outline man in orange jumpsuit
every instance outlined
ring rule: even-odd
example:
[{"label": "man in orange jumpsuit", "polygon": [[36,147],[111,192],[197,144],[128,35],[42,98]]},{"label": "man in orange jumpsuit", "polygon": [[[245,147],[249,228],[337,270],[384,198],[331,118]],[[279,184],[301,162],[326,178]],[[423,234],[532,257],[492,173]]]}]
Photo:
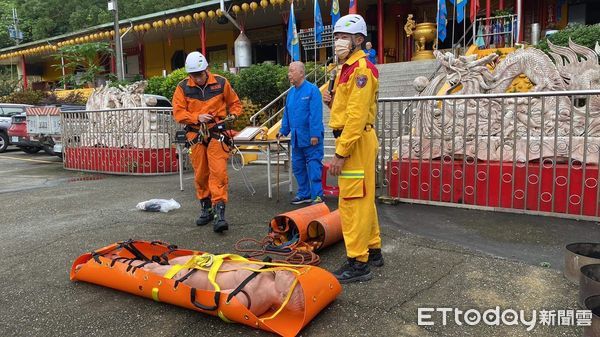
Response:
[{"label": "man in orange jumpsuit", "polygon": [[211,136],[215,134],[210,131],[206,137],[201,137],[199,131],[201,127],[205,130],[212,128],[215,124],[229,116],[234,118],[242,114],[242,106],[237,95],[233,90],[229,82],[224,77],[210,73],[207,69],[208,63],[205,57],[199,52],[192,52],[186,57],[185,68],[189,76],[178,84],[173,97],[173,116],[176,121],[187,125],[187,138],[190,144],[190,156],[195,173],[196,196],[200,201],[202,210],[195,224],[202,226],[207,224],[214,219],[213,226],[214,231],[220,233],[228,229],[228,224],[225,218],[225,206],[228,200],[228,186],[227,161],[229,157],[228,146],[217,138]]}]

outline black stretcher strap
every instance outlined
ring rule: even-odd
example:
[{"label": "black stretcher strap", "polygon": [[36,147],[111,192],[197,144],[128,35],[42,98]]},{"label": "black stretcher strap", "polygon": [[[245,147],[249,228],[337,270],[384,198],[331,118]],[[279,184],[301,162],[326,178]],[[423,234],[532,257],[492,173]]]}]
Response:
[{"label": "black stretcher strap", "polygon": [[132,274],[138,269],[143,267],[148,264],[153,263],[153,261],[146,261],[137,266],[133,267],[132,272],[131,270]]},{"label": "black stretcher strap", "polygon": [[[227,298],[227,302],[228,302],[236,295],[253,279],[261,272],[256,271],[254,272],[253,272],[243,281],[229,294]],[[272,259],[268,256],[263,259],[263,262],[270,262]],[[267,265],[263,265],[260,269],[263,269],[268,267]],[[249,299],[248,293],[244,293],[248,298]]]},{"label": "black stretcher strap", "polygon": [[132,264],[134,260],[135,262],[135,259],[130,259],[132,260],[129,260],[127,264],[129,266],[126,269],[127,273],[128,272],[133,268]]},{"label": "black stretcher strap", "polygon": [[121,261],[125,262],[128,261],[132,260],[132,259],[124,257],[119,257],[114,259],[113,259],[111,263],[110,267],[113,267],[114,266],[116,262]]},{"label": "black stretcher strap", "polygon": [[191,288],[190,297],[191,303],[198,308],[208,311],[213,311],[217,309],[218,309],[221,294],[219,290],[215,292],[214,301],[215,304],[212,306],[206,306],[198,302],[196,302],[196,288]]},{"label": "black stretcher strap", "polygon": [[102,263],[99,258],[99,257],[103,255],[104,254],[101,254],[95,251],[93,251],[91,252],[93,260],[99,264],[101,264]]},{"label": "black stretcher strap", "polygon": [[176,288],[179,284],[180,283],[186,280],[197,271],[198,271],[198,269],[194,269],[196,268],[189,270],[188,273],[187,273],[179,279],[175,281],[174,288]]},{"label": "black stretcher strap", "polygon": [[128,240],[119,244],[120,247],[124,248],[128,251],[132,253],[138,259],[146,261],[150,261],[152,260],[148,258],[134,246],[133,241],[134,240]]}]

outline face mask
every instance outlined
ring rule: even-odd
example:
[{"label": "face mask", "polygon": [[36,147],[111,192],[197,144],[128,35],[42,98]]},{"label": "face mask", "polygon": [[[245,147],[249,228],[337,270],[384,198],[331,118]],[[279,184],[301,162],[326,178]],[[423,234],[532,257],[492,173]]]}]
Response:
[{"label": "face mask", "polygon": [[346,40],[339,39],[335,41],[335,53],[339,59],[346,59],[346,58],[350,52],[350,48],[352,43],[353,42]]}]

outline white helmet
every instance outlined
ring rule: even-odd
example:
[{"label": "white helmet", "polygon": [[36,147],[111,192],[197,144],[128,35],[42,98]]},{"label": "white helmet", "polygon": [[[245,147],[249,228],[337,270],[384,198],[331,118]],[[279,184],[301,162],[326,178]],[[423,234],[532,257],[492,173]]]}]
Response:
[{"label": "white helmet", "polygon": [[355,14],[349,14],[340,18],[336,23],[334,29],[334,33],[363,34],[366,38],[367,34],[367,30],[366,23],[362,16]]},{"label": "white helmet", "polygon": [[208,66],[208,63],[205,57],[200,52],[194,51],[187,55],[185,63],[185,69],[187,73],[191,73],[200,72],[206,70]]}]

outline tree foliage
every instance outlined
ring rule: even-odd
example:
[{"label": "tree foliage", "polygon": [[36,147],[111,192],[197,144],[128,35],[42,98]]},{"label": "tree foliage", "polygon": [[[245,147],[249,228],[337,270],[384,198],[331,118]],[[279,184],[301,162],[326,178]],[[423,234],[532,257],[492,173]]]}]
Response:
[{"label": "tree foliage", "polygon": [[1,101],[5,103],[25,104],[36,105],[40,105],[48,98],[49,94],[48,92],[39,90],[30,90],[26,90],[16,91],[8,95],[1,97]]},{"label": "tree foliage", "polygon": [[66,104],[75,105],[80,105],[84,106],[88,99],[79,92],[72,92],[65,96],[58,97],[55,93],[41,90],[36,90],[26,89],[28,90],[15,91],[10,94],[1,96],[0,101],[7,103],[38,105],[62,105]]},{"label": "tree foliage", "polygon": [[14,41],[10,40],[8,32],[8,28],[12,21],[12,10],[15,6],[15,0],[9,0],[7,1],[0,1],[0,47],[6,47],[14,45]]},{"label": "tree foliage", "polygon": [[287,67],[264,63],[251,66],[240,71],[237,88],[237,92],[240,97],[246,97],[251,99],[253,103],[263,106],[269,103],[289,87],[289,82],[287,79]]},{"label": "tree foliage", "polygon": [[564,29],[551,35],[547,38],[541,40],[537,47],[538,48],[547,53],[550,51],[547,41],[549,39],[554,44],[561,46],[568,46],[569,37],[574,42],[592,49],[593,50],[597,42],[600,42],[600,24],[590,25],[573,24],[575,25],[570,25]]},{"label": "tree foliage", "polygon": [[159,95],[163,96],[171,100],[175,91],[176,87],[180,81],[187,77],[187,73],[186,73],[184,68],[182,68],[174,71],[165,78],[160,76],[156,76],[148,79],[148,85],[144,93]]},{"label": "tree foliage", "polygon": [[[107,0],[18,0],[2,0],[0,4],[0,48],[13,46],[14,42],[9,39],[7,30],[12,21],[12,8],[17,8],[20,20],[19,27],[24,33],[24,42],[30,42],[87,28],[98,25],[112,22],[113,18],[112,12],[107,11]],[[167,1],[145,0],[120,0],[119,5],[119,19],[125,19],[197,3],[204,0],[173,0]]]},{"label": "tree foliage", "polygon": [[0,97],[3,96],[9,95],[15,91],[20,87],[21,76],[17,76],[17,68],[11,65],[7,66],[0,67]]},{"label": "tree foliage", "polygon": [[161,87],[163,93],[162,95],[166,97],[170,100],[172,100],[173,95],[177,86],[181,81],[187,77],[187,73],[186,73],[184,68],[181,68],[174,71],[166,77]]}]

